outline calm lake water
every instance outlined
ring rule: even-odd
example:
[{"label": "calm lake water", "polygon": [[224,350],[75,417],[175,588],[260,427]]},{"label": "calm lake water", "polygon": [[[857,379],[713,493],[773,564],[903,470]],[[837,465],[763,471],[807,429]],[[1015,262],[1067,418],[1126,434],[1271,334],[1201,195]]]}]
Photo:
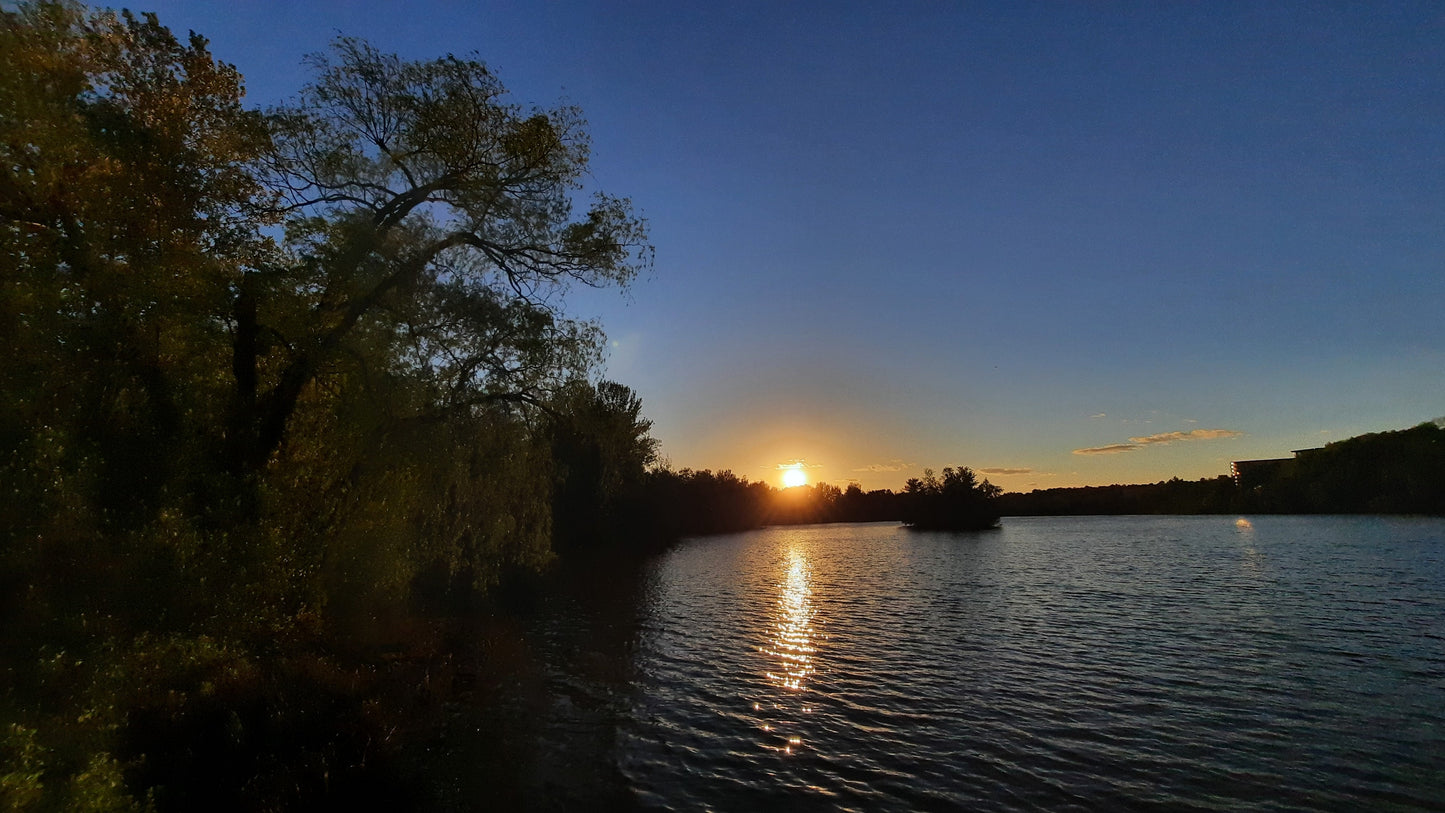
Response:
[{"label": "calm lake water", "polygon": [[[660,809],[1333,810],[1445,809],[1445,520],[1365,517],[1111,517],[1107,518],[1005,518],[1002,530],[975,534],[915,533],[887,524],[791,527],[688,541],[651,564],[625,622],[608,623],[604,636],[628,661],[622,668],[593,665],[594,677],[553,673],[571,699],[538,726],[556,750],[600,736],[626,804]],[[552,625],[576,664],[609,663],[612,655],[588,655],[594,621]]]}]

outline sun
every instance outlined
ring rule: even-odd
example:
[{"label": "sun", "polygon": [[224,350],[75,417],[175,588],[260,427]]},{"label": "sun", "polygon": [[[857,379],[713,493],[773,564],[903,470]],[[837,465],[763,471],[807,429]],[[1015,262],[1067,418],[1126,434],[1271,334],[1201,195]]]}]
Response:
[{"label": "sun", "polygon": [[801,463],[795,463],[782,467],[782,481],[785,488],[797,487],[807,484],[807,475]]}]

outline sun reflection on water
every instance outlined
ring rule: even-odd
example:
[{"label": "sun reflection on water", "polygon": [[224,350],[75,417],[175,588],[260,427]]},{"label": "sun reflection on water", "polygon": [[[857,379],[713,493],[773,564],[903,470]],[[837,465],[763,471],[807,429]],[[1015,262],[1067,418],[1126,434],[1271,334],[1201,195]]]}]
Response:
[{"label": "sun reflection on water", "polygon": [[766,651],[776,659],[776,671],[767,672],[768,679],[783,688],[794,691],[802,691],[807,679],[814,671],[814,658],[815,654],[813,621],[815,612],[812,600],[812,573],[807,557],[796,547],[789,551],[787,574],[781,586],[773,637]]}]

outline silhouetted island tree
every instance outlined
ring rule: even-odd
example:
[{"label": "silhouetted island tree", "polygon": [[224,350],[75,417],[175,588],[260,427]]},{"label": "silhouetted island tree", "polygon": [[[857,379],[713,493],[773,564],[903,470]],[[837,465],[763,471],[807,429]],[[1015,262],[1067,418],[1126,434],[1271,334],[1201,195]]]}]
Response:
[{"label": "silhouetted island tree", "polygon": [[922,478],[912,478],[907,481],[903,494],[903,522],[910,527],[921,530],[979,530],[997,527],[1000,517],[997,499],[1003,490],[986,480],[979,482],[974,472],[968,467],[945,467],[940,478],[930,469],[925,469]]}]

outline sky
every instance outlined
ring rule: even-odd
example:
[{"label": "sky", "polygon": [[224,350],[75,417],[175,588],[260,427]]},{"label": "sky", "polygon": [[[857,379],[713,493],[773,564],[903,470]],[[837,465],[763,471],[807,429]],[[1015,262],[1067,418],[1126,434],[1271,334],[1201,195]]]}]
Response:
[{"label": "sky", "polygon": [[179,34],[192,29],[210,38],[214,55],[240,68],[255,106],[282,103],[309,79],[301,60],[343,33],[412,59],[476,53],[523,104],[581,106],[593,136],[590,187],[629,197],[650,224],[656,268],[628,291],[580,292],[567,300],[573,315],[599,319],[610,337],[607,376],[637,390],[672,467],[721,470],[781,485],[780,465],[801,460],[810,480],[895,489],[927,467],[970,466],[1008,490],[1227,475],[1231,460],[1277,457],[1361,433],[1397,429],[1445,415],[1445,5],[1422,3],[1059,3],[315,2],[168,0],[144,6]]}]

